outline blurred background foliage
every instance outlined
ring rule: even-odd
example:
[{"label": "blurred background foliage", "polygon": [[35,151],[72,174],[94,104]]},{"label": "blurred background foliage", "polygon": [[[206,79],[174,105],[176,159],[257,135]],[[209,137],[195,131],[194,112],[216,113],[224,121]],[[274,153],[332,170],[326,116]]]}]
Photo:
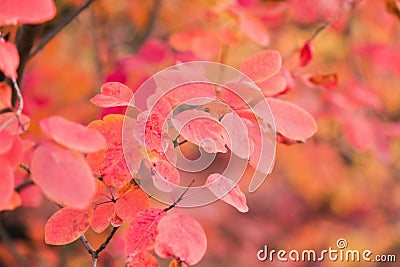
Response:
[{"label": "blurred background foliage", "polygon": [[[99,110],[88,101],[105,81],[117,81],[125,83],[135,90],[147,78],[156,72],[175,63],[193,60],[211,60],[238,67],[243,60],[253,53],[266,48],[280,50],[291,82],[286,93],[278,97],[290,100],[306,109],[316,117],[319,128],[317,135],[304,144],[278,145],[276,166],[272,174],[258,191],[247,195],[250,211],[244,215],[222,202],[200,208],[184,210],[199,220],[206,230],[208,241],[208,252],[199,266],[364,266],[364,263],[322,262],[258,262],[256,254],[265,244],[272,249],[336,249],[336,239],[344,238],[349,242],[349,249],[370,249],[375,254],[395,254],[400,261],[400,121],[400,21],[396,14],[396,1],[294,0],[243,0],[239,1],[199,0],[188,1],[176,0],[123,0],[119,1],[97,0],[31,60],[25,72],[22,87],[26,104],[24,112],[32,118],[33,139],[38,128],[37,120],[56,113],[84,124],[110,113],[123,113],[124,109]],[[29,262],[28,266],[88,266],[90,258],[79,242],[63,247],[50,247],[43,244],[44,221],[57,208],[32,190],[26,194],[24,206],[0,216],[15,248],[11,248],[0,242],[0,266],[16,266],[15,249]],[[117,235],[100,257],[99,266],[122,266],[124,262],[122,236]],[[42,26],[41,36],[45,36],[64,17],[85,1],[79,0],[56,0],[58,13],[56,19]],[[307,81],[308,77],[320,73],[337,73],[338,83],[333,88],[311,85]],[[322,29],[311,41],[313,58],[306,67],[298,67],[299,49],[318,29]],[[237,14],[238,9],[247,21],[257,20],[262,26],[256,34],[247,33]],[[88,239],[100,244],[105,237],[89,233]],[[368,263],[368,266],[397,266],[396,263]],[[244,177],[243,188],[247,188],[249,180]],[[259,36],[265,38],[264,46],[260,44]],[[167,266],[165,260],[159,266]]]}]

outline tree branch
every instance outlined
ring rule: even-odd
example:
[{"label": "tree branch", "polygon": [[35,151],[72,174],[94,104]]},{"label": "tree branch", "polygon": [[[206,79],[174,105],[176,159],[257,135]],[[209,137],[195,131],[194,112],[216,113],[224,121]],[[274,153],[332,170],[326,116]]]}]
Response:
[{"label": "tree branch", "polygon": [[136,35],[133,40],[133,46],[135,51],[143,44],[150,35],[154,27],[159,11],[161,4],[161,0],[154,0],[154,2],[153,9],[151,10],[147,24],[145,28],[141,33]]},{"label": "tree branch", "polygon": [[114,227],[110,233],[107,237],[105,241],[99,246],[99,248],[95,250],[90,244],[84,235],[81,236],[80,239],[82,242],[85,248],[91,256],[92,258],[92,267],[96,267],[97,266],[97,262],[99,255],[107,246],[119,228],[120,227]]},{"label": "tree branch", "polygon": [[75,10],[73,11],[67,16],[57,25],[52,29],[50,31],[41,41],[35,48],[34,50],[29,53],[28,60],[32,58],[34,56],[47,45],[48,41],[49,42],[62,30],[75,18],[84,10],[89,7],[92,2],[94,2],[94,0],[88,0]]}]

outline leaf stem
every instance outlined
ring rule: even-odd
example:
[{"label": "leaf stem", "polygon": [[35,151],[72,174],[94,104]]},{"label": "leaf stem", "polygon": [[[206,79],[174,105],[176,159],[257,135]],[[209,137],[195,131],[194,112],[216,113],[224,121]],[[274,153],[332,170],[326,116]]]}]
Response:
[{"label": "leaf stem", "polygon": [[21,116],[24,105],[24,101],[22,96],[21,91],[16,80],[12,80],[14,87],[15,93],[16,93],[19,104],[18,108],[15,112],[14,115],[16,116],[13,116],[8,119],[1,125],[0,126],[0,131],[4,130],[8,125],[10,125],[16,118],[18,121],[19,126],[23,132],[25,129],[24,125],[22,123],[20,116]]}]

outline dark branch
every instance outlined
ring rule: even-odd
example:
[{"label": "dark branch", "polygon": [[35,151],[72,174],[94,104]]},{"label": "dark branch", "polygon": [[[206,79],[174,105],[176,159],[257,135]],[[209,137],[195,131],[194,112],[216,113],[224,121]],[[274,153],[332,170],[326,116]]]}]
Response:
[{"label": "dark branch", "polygon": [[190,184],[189,185],[179,197],[175,202],[168,207],[163,210],[166,212],[170,210],[176,206],[183,198],[183,197],[187,192],[192,185],[195,181],[196,180],[192,180]]},{"label": "dark branch", "polygon": [[97,262],[99,255],[107,246],[119,228],[120,227],[114,227],[110,233],[107,237],[105,241],[99,246],[99,248],[95,250],[90,244],[84,235],[81,236],[80,239],[82,242],[85,248],[91,256],[92,258],[92,267],[96,267],[97,266]]},{"label": "dark branch", "polygon": [[24,182],[16,187],[14,190],[19,193],[24,189],[30,186],[35,184],[32,180],[28,180]]},{"label": "dark branch", "polygon": [[141,46],[146,40],[150,35],[154,27],[159,11],[161,3],[161,0],[154,0],[154,4],[150,14],[149,13],[149,18],[146,26],[144,30],[140,33],[139,33],[134,37],[133,44],[135,50],[141,47]]},{"label": "dark branch", "polygon": [[52,29],[49,32],[41,41],[29,55],[28,60],[34,56],[47,45],[48,41],[49,42],[62,30],[74,19],[84,10],[89,7],[92,2],[94,2],[94,0],[88,0],[75,10],[73,11],[67,16],[57,25]]}]

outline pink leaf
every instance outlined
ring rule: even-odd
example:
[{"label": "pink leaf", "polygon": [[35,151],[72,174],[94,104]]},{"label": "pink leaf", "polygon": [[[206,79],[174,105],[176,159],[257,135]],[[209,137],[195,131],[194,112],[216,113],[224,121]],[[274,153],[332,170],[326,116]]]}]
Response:
[{"label": "pink leaf", "polygon": [[313,54],[312,56],[311,43],[310,41],[307,41],[301,49],[300,52],[300,62],[299,64],[301,67],[306,65],[311,61]]},{"label": "pink leaf", "polygon": [[257,85],[261,90],[264,96],[266,97],[279,95],[285,92],[286,92],[288,84],[286,80],[283,76],[279,75],[276,75],[272,77],[261,82],[257,83]]},{"label": "pink leaf", "polygon": [[10,164],[6,158],[2,156],[0,156],[0,179],[1,183],[0,190],[0,210],[1,210],[5,209],[8,205],[13,195],[14,189],[14,176],[12,168]]},{"label": "pink leaf", "polygon": [[180,175],[177,169],[173,166],[167,161],[163,160],[158,160],[160,161],[156,162],[154,168],[153,166],[154,174],[152,177],[155,187],[164,192],[172,192],[176,186],[177,185],[179,185],[180,179]]},{"label": "pink leaf", "polygon": [[225,145],[225,141],[224,137],[226,134],[221,124],[208,113],[203,111],[192,109],[194,110],[186,110],[182,112],[175,116],[171,119],[172,123],[181,136],[185,138],[186,140],[199,146],[203,148],[207,153],[227,152]]},{"label": "pink leaf", "polygon": [[260,82],[265,80],[276,74],[280,70],[282,63],[281,55],[278,51],[272,50],[264,50],[253,55],[246,59],[240,66],[240,70],[248,76],[255,82]]},{"label": "pink leaf", "polygon": [[[0,72],[1,70],[4,74],[4,75],[15,81],[17,80],[17,71],[19,64],[19,60],[20,62],[18,51],[16,47],[13,43],[6,42],[3,38],[0,38]],[[1,22],[0,25],[2,25]],[[1,21],[1,16],[0,19]]]},{"label": "pink leaf", "polygon": [[147,250],[153,249],[155,240],[157,233],[157,227],[159,220],[166,214],[163,210],[156,208],[148,208],[148,209],[138,212],[126,232],[124,237],[125,245],[125,254],[128,255],[140,253]]},{"label": "pink leaf", "polygon": [[131,100],[133,96],[132,90],[127,86],[121,83],[115,82],[109,82],[104,84],[101,88],[101,94],[98,94],[89,100],[97,106],[106,108],[109,107],[125,106],[129,106]]},{"label": "pink leaf", "polygon": [[80,153],[68,150],[50,142],[41,144],[35,151],[32,158],[31,166],[32,180],[41,187],[43,191],[49,198],[62,205],[80,209],[84,208],[89,204],[96,192],[96,183],[89,167],[84,158]]},{"label": "pink leaf", "polygon": [[176,213],[172,214],[168,214],[161,219],[158,224],[158,234],[155,241],[155,252],[162,258],[174,257],[190,265],[197,264],[203,257],[207,248],[207,242],[204,230],[200,224],[194,218],[181,214]]},{"label": "pink leaf", "polygon": [[0,16],[0,25],[4,25],[21,23],[26,24],[38,24],[47,21],[51,19],[55,16],[56,12],[56,8],[53,0],[34,0],[36,1],[28,0],[1,0],[0,5],[2,9]]},{"label": "pink leaf", "polygon": [[230,112],[223,117],[220,123],[224,126],[228,133],[226,143],[230,150],[236,155],[244,159],[248,159],[251,153],[251,141],[249,138],[247,127],[246,125],[251,122],[244,118],[241,118],[233,112]]},{"label": "pink leaf", "polygon": [[60,116],[54,115],[40,121],[40,127],[44,133],[55,141],[71,149],[79,151],[85,153],[92,153],[104,149],[106,145],[106,141],[104,137],[98,131],[94,129],[88,128],[80,124],[67,120]]},{"label": "pink leaf", "polygon": [[270,36],[267,28],[260,19],[254,16],[249,15],[245,14],[240,14],[239,16],[240,30],[251,40],[257,44],[265,47],[269,45],[270,41]]},{"label": "pink leaf", "polygon": [[[8,126],[4,129],[13,135],[21,134],[25,130],[29,128],[30,122],[30,118],[27,116],[23,114],[21,114],[20,118],[23,129],[22,130],[21,126],[16,118],[8,125],[6,125]],[[7,121],[12,117],[15,117],[15,114],[12,112],[6,112],[8,113],[4,113],[0,114],[0,125]]]},{"label": "pink leaf", "polygon": [[274,98],[268,98],[267,100],[272,112],[275,122],[277,132],[288,138],[296,140],[304,140],[312,136],[317,130],[317,125],[315,119],[306,111],[300,107],[293,104],[292,103]]},{"label": "pink leaf", "polygon": [[136,215],[140,211],[144,210],[149,207],[149,200],[146,194],[141,189],[137,188],[138,189],[133,189],[127,193],[119,197],[119,198],[115,204],[114,209],[116,213],[121,219],[126,220],[132,220]]},{"label": "pink leaf", "polygon": [[68,244],[78,239],[81,235],[85,233],[89,227],[93,211],[92,207],[84,210],[73,209],[71,208],[63,208],[58,211],[51,216],[47,222],[45,226],[45,240],[46,244],[57,245],[63,245]]},{"label": "pink leaf", "polygon": [[249,210],[246,202],[246,198],[244,194],[240,189],[238,185],[232,180],[217,173],[215,173],[208,176],[206,183],[211,191],[218,197],[223,201],[230,205],[231,205],[237,209],[241,212],[246,212]]},{"label": "pink leaf", "polygon": [[110,220],[114,215],[114,203],[112,202],[107,202],[109,203],[104,203],[100,204],[95,208],[91,222],[91,226],[93,230],[97,233],[100,233],[107,229],[107,228],[110,224]]}]

